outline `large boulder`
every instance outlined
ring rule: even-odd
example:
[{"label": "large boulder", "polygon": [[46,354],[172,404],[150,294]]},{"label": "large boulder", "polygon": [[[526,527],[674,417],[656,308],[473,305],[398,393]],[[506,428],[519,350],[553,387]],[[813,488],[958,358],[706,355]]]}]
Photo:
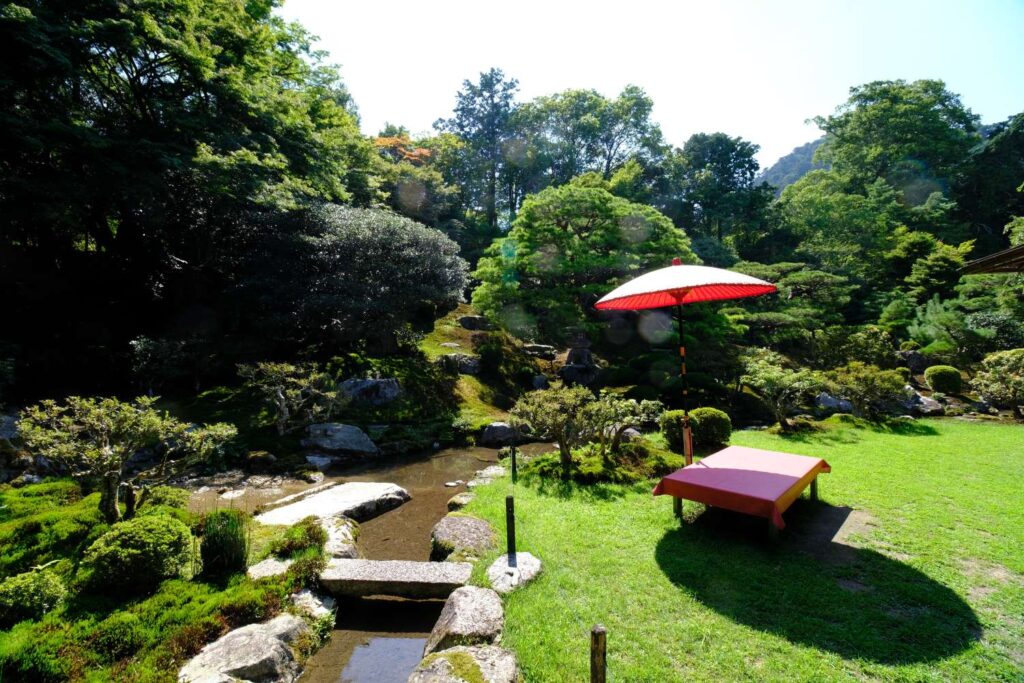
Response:
[{"label": "large boulder", "polygon": [[490,483],[495,479],[505,476],[507,473],[506,467],[499,465],[492,465],[476,472],[474,478],[467,483],[467,487],[472,488]]},{"label": "large boulder", "polygon": [[0,414],[0,439],[5,439],[13,442],[18,436],[17,421],[17,415],[11,414]]},{"label": "large boulder", "polygon": [[489,683],[516,683],[519,678],[518,668],[514,654],[507,650],[493,645],[459,646],[434,653],[425,657],[409,677],[408,683],[478,683],[482,681]]},{"label": "large boulder", "polygon": [[336,607],[336,602],[334,598],[324,595],[320,595],[308,589],[304,589],[290,596],[290,601],[295,610],[305,615],[314,620],[325,619],[334,615]]},{"label": "large boulder", "polygon": [[476,375],[480,373],[480,359],[478,356],[462,353],[453,353],[442,356],[442,361],[448,369],[454,370],[461,374]]},{"label": "large boulder", "polygon": [[837,398],[822,390],[815,399],[815,406],[821,412],[826,414],[843,413],[853,413],[853,405],[849,400]]},{"label": "large boulder", "polygon": [[473,586],[466,586],[457,589],[450,595],[425,645],[424,656],[440,650],[458,646],[493,644],[500,638],[504,625],[504,613],[500,596],[494,590]]},{"label": "large boulder", "polygon": [[261,513],[254,518],[260,524],[293,524],[308,516],[314,516],[322,520],[342,516],[348,517],[357,521],[365,521],[400,506],[411,498],[406,490],[392,483],[362,482],[347,482],[342,484],[320,487],[316,493],[299,498]]},{"label": "large boulder", "polygon": [[909,413],[921,416],[937,416],[945,414],[945,409],[943,405],[933,398],[924,396],[908,384],[905,389],[908,398],[900,403],[900,407]]},{"label": "large boulder", "polygon": [[307,428],[307,438],[303,439],[301,443],[303,447],[327,451],[367,456],[379,454],[379,450],[370,438],[357,426],[338,423],[322,423],[311,425]]},{"label": "large boulder", "polygon": [[493,325],[487,319],[482,316],[474,315],[466,315],[458,318],[458,322],[464,329],[476,331],[490,330],[493,329]]},{"label": "large boulder", "polygon": [[264,624],[252,624],[230,632],[205,647],[179,671],[178,679],[180,683],[206,683],[210,681],[238,680],[262,683],[268,682],[289,683],[296,680],[302,669],[289,645],[309,629],[299,616],[284,614]]},{"label": "large boulder", "polygon": [[350,378],[340,383],[339,388],[340,392],[355,403],[372,406],[381,406],[393,402],[401,396],[402,390],[397,379],[393,378]]},{"label": "large boulder", "polygon": [[928,362],[925,356],[919,350],[902,350],[896,352],[898,362],[903,366],[908,368],[913,375],[922,375],[928,366]]},{"label": "large boulder", "polygon": [[510,424],[503,422],[492,422],[484,428],[480,441],[480,445],[495,447],[499,447],[516,444],[516,436],[515,431]]},{"label": "large boulder", "polygon": [[433,527],[431,535],[431,560],[438,561],[449,559],[474,561],[495,546],[495,532],[487,521],[473,517],[461,515],[447,515]]}]

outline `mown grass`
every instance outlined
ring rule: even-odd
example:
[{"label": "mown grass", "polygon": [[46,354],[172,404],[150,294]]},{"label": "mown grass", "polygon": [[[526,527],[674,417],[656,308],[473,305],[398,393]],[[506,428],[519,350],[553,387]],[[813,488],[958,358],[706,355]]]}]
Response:
[{"label": "mown grass", "polygon": [[[762,521],[686,504],[682,524],[673,517],[670,499],[650,496],[650,482],[632,486],[521,483],[515,488],[519,547],[544,561],[542,578],[506,598],[506,644],[517,653],[528,681],[576,681],[587,679],[590,626],[600,622],[608,628],[609,677],[617,681],[782,680],[1020,681],[1024,665],[1024,511],[1020,472],[1024,459],[1024,427],[937,419],[881,429],[833,422],[820,432],[786,438],[764,432],[737,432],[732,443],[826,457],[834,470],[821,481],[822,503],[799,500],[786,515],[788,526],[777,544],[768,542]],[[505,498],[511,484],[507,478],[482,488],[466,512],[487,518],[503,533]],[[474,577],[479,581],[489,558],[485,558]]]}]

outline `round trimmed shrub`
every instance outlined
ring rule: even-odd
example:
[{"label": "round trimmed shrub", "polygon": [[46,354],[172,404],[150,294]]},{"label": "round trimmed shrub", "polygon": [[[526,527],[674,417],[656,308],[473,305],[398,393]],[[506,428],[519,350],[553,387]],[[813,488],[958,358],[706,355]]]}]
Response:
[{"label": "round trimmed shrub", "polygon": [[54,572],[43,569],[26,572],[9,577],[0,582],[0,624],[6,626],[28,619],[37,619],[63,602],[67,592],[63,582]]},{"label": "round trimmed shrub", "polygon": [[111,662],[126,658],[136,653],[145,644],[145,632],[141,622],[135,614],[124,612],[119,612],[113,614],[98,624],[93,634],[92,648],[106,660]]},{"label": "round trimmed shrub", "polygon": [[189,562],[191,554],[192,538],[188,527],[179,520],[163,515],[151,515],[136,518],[118,523],[96,541],[86,552],[82,565],[88,574],[88,581],[93,587],[106,590],[119,588],[131,591],[143,591],[155,588],[164,580],[178,576]]},{"label": "round trimmed shrub", "polygon": [[684,453],[684,411],[680,410],[672,410],[663,412],[659,420],[660,429],[663,434],[670,449],[678,453]]},{"label": "round trimmed shrub", "polygon": [[921,345],[917,342],[913,340],[903,341],[900,345],[900,351],[913,351],[921,349]]},{"label": "round trimmed shrub", "polygon": [[961,373],[957,368],[946,365],[936,365],[926,368],[924,375],[925,379],[930,389],[935,392],[940,392],[946,394],[958,394],[962,391],[963,383]]},{"label": "round trimmed shrub", "polygon": [[247,565],[249,550],[249,526],[248,515],[241,510],[223,509],[208,514],[203,521],[201,553],[203,573],[213,576],[222,576],[245,570]]},{"label": "round trimmed shrub", "polygon": [[709,407],[700,407],[690,412],[691,424],[695,446],[707,447],[727,444],[731,436],[732,426],[730,417],[723,411]]}]

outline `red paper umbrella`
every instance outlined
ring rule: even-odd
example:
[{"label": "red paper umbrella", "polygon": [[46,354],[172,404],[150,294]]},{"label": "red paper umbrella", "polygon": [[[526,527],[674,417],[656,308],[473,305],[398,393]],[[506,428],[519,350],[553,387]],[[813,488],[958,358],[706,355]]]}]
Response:
[{"label": "red paper umbrella", "polygon": [[679,330],[681,367],[681,377],[683,381],[684,433],[684,452],[687,464],[692,463],[692,440],[688,411],[688,385],[686,375],[685,350],[683,338],[683,325],[682,306],[686,304],[742,298],[774,293],[778,290],[773,284],[743,274],[712,267],[692,265],[683,265],[679,258],[674,258],[671,266],[644,274],[620,286],[600,299],[595,306],[598,310],[634,310],[675,307]]}]

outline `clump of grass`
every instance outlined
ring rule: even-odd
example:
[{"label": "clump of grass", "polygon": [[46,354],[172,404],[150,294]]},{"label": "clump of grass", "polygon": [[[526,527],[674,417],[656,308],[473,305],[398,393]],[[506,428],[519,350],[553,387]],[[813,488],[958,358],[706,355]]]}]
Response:
[{"label": "clump of grass", "polygon": [[249,518],[247,514],[240,510],[223,509],[214,511],[206,516],[202,525],[202,536],[201,555],[204,573],[211,576],[223,576],[245,570],[249,555],[250,545]]},{"label": "clump of grass", "polygon": [[315,516],[310,516],[301,520],[286,531],[284,535],[271,546],[271,553],[282,558],[291,559],[310,549],[322,549],[327,540],[327,533]]}]

